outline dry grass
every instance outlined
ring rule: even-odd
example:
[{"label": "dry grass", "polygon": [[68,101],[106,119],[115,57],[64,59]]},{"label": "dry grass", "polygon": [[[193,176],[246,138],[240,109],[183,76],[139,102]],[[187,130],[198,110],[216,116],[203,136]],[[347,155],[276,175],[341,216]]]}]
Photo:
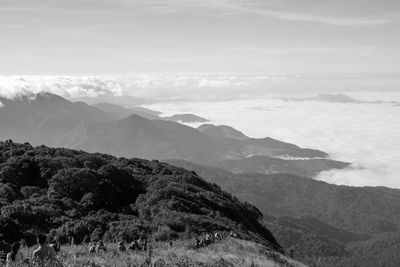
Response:
[{"label": "dry grass", "polygon": [[[106,244],[108,251],[97,253],[88,253],[88,246],[63,246],[61,251],[58,256],[62,266],[80,267],[83,266],[100,266],[104,267],[125,266],[143,266],[166,267],[192,267],[196,266],[209,267],[234,267],[238,266],[243,267],[247,266],[272,267],[284,266],[303,267],[304,265],[289,259],[277,253],[273,261],[273,253],[267,251],[260,245],[252,242],[230,238],[226,239],[215,243],[207,247],[194,250],[189,248],[190,242],[181,241],[173,243],[173,247],[169,247],[169,244],[160,242],[155,243],[151,255],[147,252],[143,251],[139,252],[135,251],[119,252],[116,244]],[[24,255],[31,255],[33,248],[23,250]],[[50,264],[46,266],[54,266],[54,264]]]}]

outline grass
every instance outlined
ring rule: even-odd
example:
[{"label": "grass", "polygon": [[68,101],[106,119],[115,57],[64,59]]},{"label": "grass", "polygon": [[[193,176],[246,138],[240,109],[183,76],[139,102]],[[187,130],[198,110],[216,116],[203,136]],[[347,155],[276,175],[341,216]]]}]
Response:
[{"label": "grass", "polygon": [[[267,250],[262,246],[253,242],[246,241],[232,238],[227,238],[203,248],[197,249],[193,249],[189,248],[190,242],[186,241],[176,241],[171,248],[168,243],[158,242],[154,243],[153,248],[151,253],[143,251],[139,252],[135,251],[119,252],[116,244],[106,244],[108,251],[97,253],[89,253],[88,246],[63,246],[58,256],[59,260],[63,266],[79,267],[84,266],[96,267],[100,266],[105,267],[143,266],[164,267],[193,267],[197,266],[206,267],[234,267],[238,266],[243,267],[247,266],[252,267],[276,267],[280,266],[301,267],[306,266],[287,258],[283,255],[277,254]],[[22,251],[24,255],[32,255],[33,247]],[[46,266],[54,266],[54,264],[50,264]]]}]

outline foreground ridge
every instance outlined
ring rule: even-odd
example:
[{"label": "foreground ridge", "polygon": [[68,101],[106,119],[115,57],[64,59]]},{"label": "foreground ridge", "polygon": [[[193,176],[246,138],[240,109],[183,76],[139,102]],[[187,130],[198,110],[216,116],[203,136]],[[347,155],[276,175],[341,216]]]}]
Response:
[{"label": "foreground ridge", "polygon": [[283,249],[268,230],[260,222],[262,215],[257,208],[247,203],[243,203],[214,184],[207,183],[194,172],[155,161],[136,159],[117,158],[106,154],[94,154],[62,148],[50,148],[45,146],[33,147],[29,144],[16,144],[10,141],[0,142],[0,182],[1,216],[0,231],[2,239],[8,244],[24,238],[28,245],[33,245],[36,233],[46,233],[51,238],[56,238],[62,243],[71,242],[77,244],[100,240],[108,241],[121,240],[129,242],[138,238],[153,239],[157,241],[177,240],[191,238],[208,233],[233,231],[243,239],[253,241],[262,245],[268,250],[283,253]]}]

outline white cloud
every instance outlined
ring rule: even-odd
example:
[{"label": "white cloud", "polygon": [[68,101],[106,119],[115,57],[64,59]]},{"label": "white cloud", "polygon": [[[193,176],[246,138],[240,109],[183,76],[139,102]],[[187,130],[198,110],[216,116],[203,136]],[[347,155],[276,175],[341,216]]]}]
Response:
[{"label": "white cloud", "polygon": [[339,26],[366,26],[386,24],[393,22],[387,19],[373,19],[351,18],[345,18],[324,16],[296,13],[278,12],[276,11],[252,10],[252,12],[256,12],[279,19],[295,21],[312,22],[330,25]]},{"label": "white cloud", "polygon": [[[305,147],[320,149],[329,153],[335,159],[353,163],[352,167],[347,170],[323,172],[317,178],[331,183],[362,186],[369,185],[379,185],[400,188],[399,174],[400,170],[400,107],[389,104],[348,104],[313,102],[300,102],[294,103],[273,99],[247,99],[241,100],[218,102],[212,102],[163,103],[148,106],[169,115],[179,113],[192,113],[210,119],[212,123],[230,125],[253,137],[263,137],[268,136]],[[399,99],[400,93],[396,93]]]},{"label": "white cloud", "polygon": [[[0,76],[0,95],[11,97],[21,94],[32,93],[36,93],[42,91],[48,91],[68,98],[91,97],[96,97],[104,95],[113,96],[130,96],[151,98],[174,99],[178,97],[182,98],[200,94],[214,93],[215,89],[230,90],[244,86],[250,86],[259,84],[263,81],[273,79],[277,75],[267,74],[247,74],[243,75],[233,74],[135,74],[137,75],[115,76]],[[224,92],[218,92],[222,95],[226,95]]]},{"label": "white cloud", "polygon": [[286,7],[285,11],[280,10],[271,3],[263,6],[263,1],[249,1],[245,3],[243,1],[227,0],[209,0],[205,1],[179,0],[170,0],[164,1],[157,0],[149,1],[145,4],[143,2],[135,0],[124,0],[125,3],[145,5],[150,8],[155,11],[166,13],[172,13],[184,11],[191,9],[206,8],[215,10],[226,15],[226,12],[230,12],[233,14],[249,14],[258,15],[281,20],[304,22],[309,22],[337,26],[366,26],[387,24],[393,22],[393,20],[385,18],[373,18],[351,17],[334,16],[324,15],[317,15],[309,13],[304,13],[291,11],[290,7]]}]

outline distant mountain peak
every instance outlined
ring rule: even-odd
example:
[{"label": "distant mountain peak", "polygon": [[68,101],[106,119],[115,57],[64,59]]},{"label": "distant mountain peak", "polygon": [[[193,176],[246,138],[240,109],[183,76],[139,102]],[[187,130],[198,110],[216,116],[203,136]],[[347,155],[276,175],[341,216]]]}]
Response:
[{"label": "distant mountain peak", "polygon": [[311,100],[316,100],[329,102],[344,103],[354,103],[361,102],[349,96],[342,93],[333,94],[323,93],[324,94],[320,94],[314,97],[308,98]]},{"label": "distant mountain peak", "polygon": [[142,107],[139,106],[135,107],[127,108],[123,106],[113,103],[101,102],[103,103],[94,104],[93,106],[100,109],[105,112],[111,116],[115,119],[122,119],[132,114],[136,114],[145,118],[150,119],[159,119],[159,116],[158,116],[160,112]]},{"label": "distant mountain peak", "polygon": [[358,100],[342,93],[322,93],[311,97],[299,98],[294,97],[288,98],[281,98],[282,100],[289,101],[301,102],[308,101],[317,101],[321,102],[338,103],[363,103],[363,101]]},{"label": "distant mountain peak", "polygon": [[210,137],[216,139],[226,139],[226,138],[242,140],[248,139],[249,137],[237,130],[232,127],[224,125],[219,125],[219,126],[211,124],[204,124],[200,126],[197,129]]},{"label": "distant mountain peak", "polygon": [[176,114],[172,116],[167,117],[163,117],[162,119],[171,121],[187,123],[201,123],[208,122],[209,120],[205,118],[193,114],[185,113],[183,114]]},{"label": "distant mountain peak", "polygon": [[145,122],[146,121],[147,123],[148,119],[144,118],[143,117],[136,114],[132,114],[130,115],[125,118],[120,120],[122,122],[132,122],[141,121]]},{"label": "distant mountain peak", "polygon": [[61,97],[48,91],[41,91],[37,93],[34,95],[47,98],[58,97],[56,98],[61,98]]},{"label": "distant mountain peak", "polygon": [[61,102],[68,103],[66,102],[73,103],[68,100],[60,96],[47,91],[40,91],[39,93],[33,94],[29,97],[29,100],[32,101],[48,101],[57,102]]}]

